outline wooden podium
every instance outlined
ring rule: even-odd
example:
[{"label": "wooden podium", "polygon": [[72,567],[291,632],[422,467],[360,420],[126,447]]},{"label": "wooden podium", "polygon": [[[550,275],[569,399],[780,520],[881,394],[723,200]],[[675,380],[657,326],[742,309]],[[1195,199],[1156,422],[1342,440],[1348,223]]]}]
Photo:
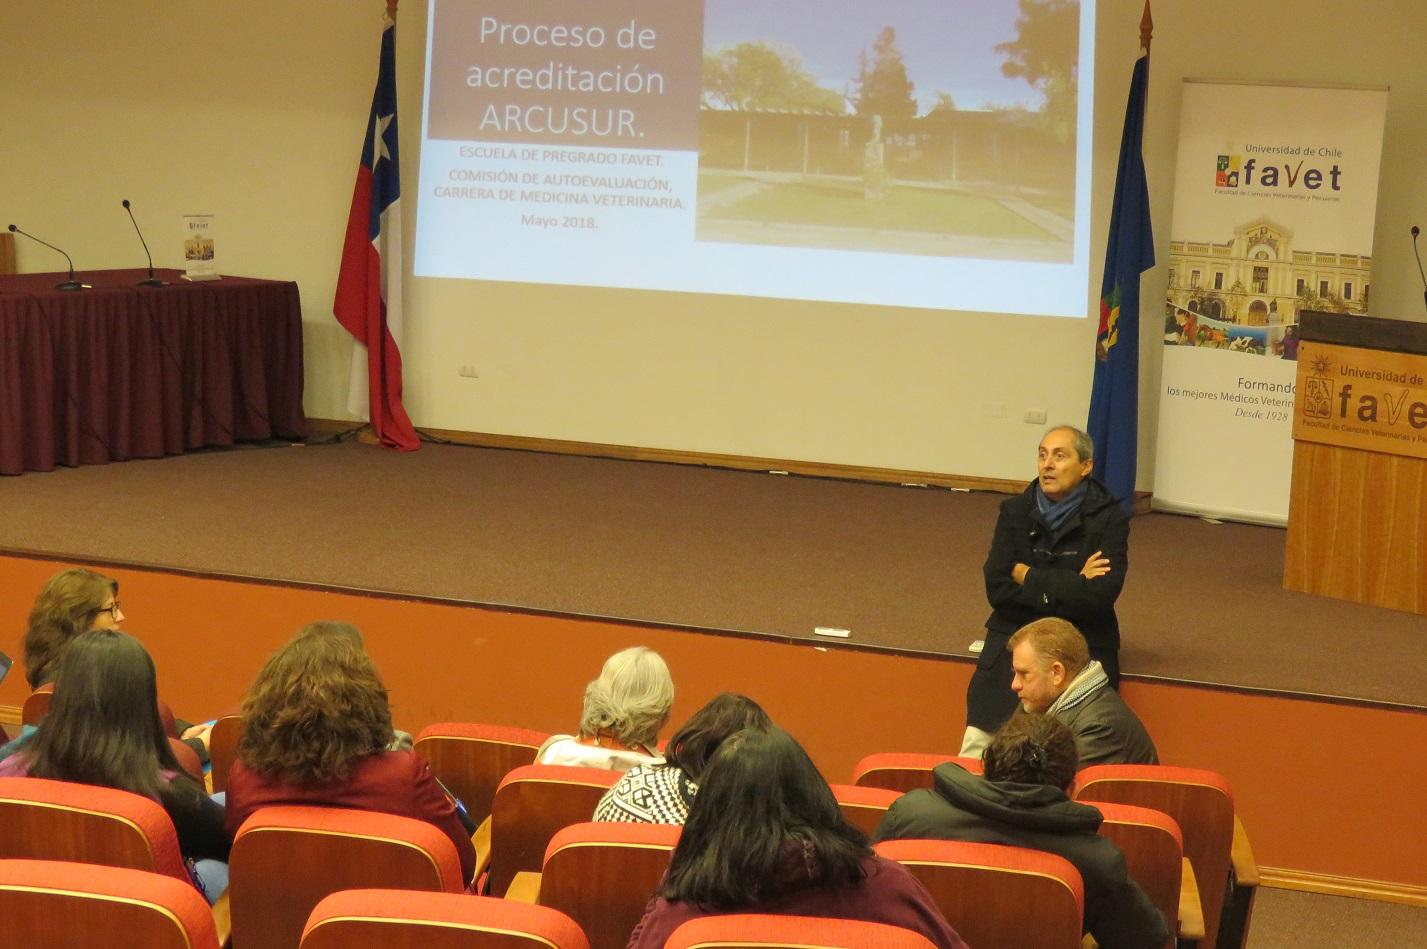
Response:
[{"label": "wooden podium", "polygon": [[1301,313],[1293,434],[1295,439],[1284,579],[1284,588],[1427,615],[1427,324],[1307,311]]}]

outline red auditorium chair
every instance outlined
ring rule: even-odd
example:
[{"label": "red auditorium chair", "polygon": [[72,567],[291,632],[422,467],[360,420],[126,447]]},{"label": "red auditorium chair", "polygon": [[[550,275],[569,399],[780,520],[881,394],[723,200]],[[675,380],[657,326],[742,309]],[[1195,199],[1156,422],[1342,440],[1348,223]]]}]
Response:
[{"label": "red auditorium chair", "polygon": [[320,901],[309,917],[301,941],[301,949],[589,949],[589,944],[579,926],[558,911],[503,899],[442,893],[414,893],[406,890],[362,889],[337,892]]},{"label": "red auditorium chair", "polygon": [[468,814],[478,825],[490,815],[496,790],[505,776],[517,767],[533,764],[539,748],[550,736],[546,733],[522,728],[474,723],[444,722],[427,726],[416,736],[414,749],[427,763],[436,777],[465,805]]},{"label": "red auditorium chair", "polygon": [[493,800],[491,818],[488,884],[484,892],[504,896],[518,871],[540,871],[547,846],[557,832],[570,825],[589,821],[600,798],[622,776],[621,772],[569,766],[536,764],[516,768],[501,781]]},{"label": "red auditorium chair", "polygon": [[665,943],[665,949],[800,949],[934,949],[935,944],[919,933],[886,924],[865,921],[764,914],[730,914],[693,919],[679,926]]},{"label": "red auditorium chair", "polygon": [[53,698],[53,685],[46,685],[33,692],[27,697],[22,706],[22,725],[38,725],[43,718],[48,714]]},{"label": "red auditorium chair", "polygon": [[682,829],[676,825],[636,823],[588,822],[568,826],[557,832],[546,848],[541,873],[519,872],[505,896],[559,910],[582,927],[593,949],[623,949],[668,868]]},{"label": "red auditorium chair", "polygon": [[880,824],[890,806],[901,796],[901,792],[875,787],[839,784],[830,784],[830,788],[845,819],[871,837]]},{"label": "red auditorium chair", "polygon": [[290,949],[298,945],[307,917],[324,896],[346,889],[376,888],[461,893],[465,887],[455,847],[446,835],[425,821],[375,812],[339,808],[283,806],[258,809],[237,831],[230,858],[230,896],[234,945],[247,949]]},{"label": "red auditorium chair", "polygon": [[891,840],[877,844],[874,849],[879,855],[902,863],[923,883],[952,926],[969,946],[1002,949],[1077,949],[1081,948],[1084,894],[1080,873],[1066,860],[1056,855],[1003,845],[937,840]]},{"label": "red auditorium chair", "polygon": [[1124,856],[1130,876],[1142,889],[1163,915],[1180,942],[1196,942],[1204,936],[1203,916],[1192,866],[1184,859],[1182,835],[1177,823],[1166,814],[1152,809],[1098,801],[1094,805],[1104,817],[1099,833],[1116,844]]},{"label": "red auditorium chair", "polygon": [[[165,809],[153,799],[121,790],[36,778],[0,778],[0,859],[7,858],[70,862],[145,871],[172,878],[193,889],[193,884],[180,851],[176,831]],[[220,941],[226,941],[230,931],[229,897],[225,891],[211,909],[210,918]]]},{"label": "red auditorium chair", "polygon": [[[1185,856],[1193,867],[1201,900],[1205,932],[1201,945],[1205,949],[1240,947],[1246,939],[1259,875],[1247,839],[1234,813],[1233,793],[1224,777],[1212,771],[1157,765],[1097,765],[1081,770],[1071,788],[1071,798],[1089,803],[1105,802],[1127,804],[1161,811],[1175,820],[1181,829]],[[1232,893],[1233,899],[1226,911],[1227,897]]]},{"label": "red auditorium chair", "polygon": [[5,946],[73,949],[218,949],[220,943],[208,905],[193,886],[165,875],[136,870],[60,861],[0,859],[0,928]]},{"label": "red auditorium chair", "polygon": [[205,786],[203,767],[196,751],[189,745],[177,738],[168,738],[169,744],[180,767],[198,782],[201,786]]},{"label": "red auditorium chair", "polygon": [[36,778],[0,778],[0,857],[95,864],[154,872],[191,884],[179,847],[174,825],[161,805],[146,797],[121,790]]},{"label": "red auditorium chair", "polygon": [[983,770],[981,760],[947,755],[918,753],[876,753],[865,757],[854,767],[853,784],[864,787],[872,787],[904,792],[915,789],[932,787],[932,770],[938,765],[949,762],[955,762],[971,773],[980,774]]},{"label": "red auditorium chair", "polygon": [[210,792],[215,793],[226,791],[226,785],[230,771],[237,757],[237,748],[242,735],[245,720],[242,715],[234,714],[218,718],[211,729],[209,739],[210,777]]}]

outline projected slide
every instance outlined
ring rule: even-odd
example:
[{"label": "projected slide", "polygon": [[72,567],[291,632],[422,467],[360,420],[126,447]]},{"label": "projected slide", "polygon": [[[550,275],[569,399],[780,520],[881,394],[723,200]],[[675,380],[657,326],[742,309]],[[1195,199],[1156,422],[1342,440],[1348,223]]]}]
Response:
[{"label": "projected slide", "polygon": [[1090,108],[1093,6],[1066,0],[836,0],[431,0],[417,221],[416,275],[684,291],[1010,313],[1085,316],[1087,307]]}]

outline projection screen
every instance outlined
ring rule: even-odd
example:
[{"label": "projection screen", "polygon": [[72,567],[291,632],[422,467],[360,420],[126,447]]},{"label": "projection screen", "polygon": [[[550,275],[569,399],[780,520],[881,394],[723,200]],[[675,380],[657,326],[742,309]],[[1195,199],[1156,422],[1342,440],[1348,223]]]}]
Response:
[{"label": "projection screen", "polygon": [[688,0],[430,0],[414,271],[416,276],[682,291],[1000,313],[1086,315],[1092,115],[1094,9],[1092,0]]}]

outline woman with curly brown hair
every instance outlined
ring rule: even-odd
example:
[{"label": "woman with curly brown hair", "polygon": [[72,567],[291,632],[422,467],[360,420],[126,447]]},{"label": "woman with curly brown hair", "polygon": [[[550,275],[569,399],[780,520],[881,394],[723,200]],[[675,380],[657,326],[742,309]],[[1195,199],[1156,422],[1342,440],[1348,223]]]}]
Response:
[{"label": "woman with curly brown hair", "polygon": [[456,847],[467,881],[475,866],[475,851],[453,804],[420,758],[411,751],[388,749],[394,737],[386,690],[356,628],[345,623],[319,622],[310,624],[270,657],[243,701],[245,725],[227,787],[227,826],[232,833],[258,808],[275,805],[315,805],[364,809],[424,820],[446,833]]}]

